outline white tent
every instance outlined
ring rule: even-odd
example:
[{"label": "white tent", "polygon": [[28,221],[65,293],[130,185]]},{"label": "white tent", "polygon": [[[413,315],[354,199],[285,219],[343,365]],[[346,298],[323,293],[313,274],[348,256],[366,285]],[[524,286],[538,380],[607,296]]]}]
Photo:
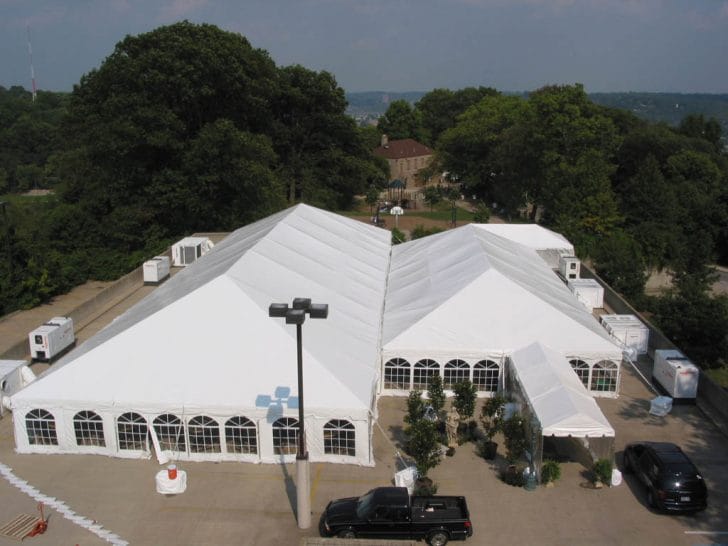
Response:
[{"label": "white tent", "polygon": [[536,224],[478,224],[479,228],[534,250],[545,260],[552,269],[557,269],[559,265],[559,257],[564,256],[575,256],[574,246],[562,235]]},{"label": "white tent", "polygon": [[[416,366],[418,362],[436,362],[447,381],[448,369],[458,366],[461,370],[452,372],[458,378],[472,377],[476,383],[475,366],[485,361],[503,365],[503,357],[535,341],[550,345],[564,356],[587,366],[586,384],[590,384],[589,372],[597,366],[598,371],[607,366],[613,376],[621,361],[621,350],[534,250],[475,225],[468,226],[393,247],[383,326],[384,390],[405,391],[418,384],[417,370],[413,367],[409,376],[405,363]],[[411,383],[385,380],[394,373],[390,363],[397,363],[399,377],[411,377]],[[617,393],[613,390],[607,390],[595,382],[593,389],[601,395],[611,396]],[[387,389],[387,385],[401,388]]]},{"label": "white tent", "polygon": [[[297,419],[296,327],[267,315],[272,302],[290,303],[294,297],[310,297],[313,302],[329,304],[328,320],[309,320],[303,325],[305,417],[308,447],[312,460],[374,464],[369,440],[378,374],[381,313],[390,247],[389,232],[302,204],[238,230],[54,366],[41,379],[12,397],[18,452],[99,453],[124,457],[149,456],[151,448],[143,427],[151,424],[172,458],[198,460],[240,460],[270,462],[291,459],[297,430],[279,417]],[[144,420],[126,425],[130,412]]]},{"label": "white tent", "polygon": [[[416,368],[424,360],[449,381],[471,377],[483,392],[496,389],[507,356],[536,341],[546,344],[571,361],[583,383],[596,394],[615,395],[622,352],[532,247],[473,225],[392,247],[388,231],[302,204],[239,229],[48,370],[41,378],[12,397],[17,451],[24,453],[95,453],[121,457],[149,457],[158,443],[163,456],[186,460],[235,460],[272,463],[294,458],[298,407],[295,327],[267,315],[270,303],[289,303],[297,296],[330,305],[327,320],[309,320],[303,325],[305,416],[306,440],[312,460],[373,465],[371,435],[378,391],[401,395],[435,370]],[[395,360],[403,366],[394,371],[387,366]]]},{"label": "white tent", "polygon": [[571,437],[614,437],[614,430],[602,413],[593,397],[588,392],[569,364],[560,353],[539,343],[534,343],[513,353],[509,358],[512,364],[512,369],[541,425],[543,436]]}]

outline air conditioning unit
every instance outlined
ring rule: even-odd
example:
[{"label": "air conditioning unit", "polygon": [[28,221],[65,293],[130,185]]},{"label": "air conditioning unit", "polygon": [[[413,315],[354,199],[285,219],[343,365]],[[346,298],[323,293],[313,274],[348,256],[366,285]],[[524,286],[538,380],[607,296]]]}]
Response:
[{"label": "air conditioning unit", "polygon": [[567,280],[576,279],[580,278],[580,260],[574,256],[561,256],[559,260],[559,271],[562,277]]},{"label": "air conditioning unit", "polygon": [[699,379],[699,369],[678,350],[656,350],[654,358],[653,378],[671,398],[682,400],[696,399]]},{"label": "air conditioning unit", "polygon": [[585,305],[589,312],[592,312],[594,308],[603,308],[604,288],[594,279],[577,279],[568,280],[568,287],[581,303]]},{"label": "air conditioning unit", "polygon": [[649,328],[642,323],[635,315],[627,314],[622,315],[615,314],[611,315],[602,315],[600,319],[603,326],[610,334],[620,342],[623,347],[630,349],[634,349],[637,354],[646,354],[648,350],[649,336]]},{"label": "air conditioning unit", "polygon": [[143,263],[143,280],[145,284],[158,284],[170,275],[170,260],[168,256],[157,256]]},{"label": "air conditioning unit", "polygon": [[211,240],[205,237],[186,237],[173,245],[172,250],[172,265],[179,267],[183,267],[191,264],[207,253],[214,246]]},{"label": "air conditioning unit", "polygon": [[35,360],[49,361],[60,354],[71,346],[75,341],[73,321],[70,317],[54,317],[28,334],[30,347],[31,358]]}]

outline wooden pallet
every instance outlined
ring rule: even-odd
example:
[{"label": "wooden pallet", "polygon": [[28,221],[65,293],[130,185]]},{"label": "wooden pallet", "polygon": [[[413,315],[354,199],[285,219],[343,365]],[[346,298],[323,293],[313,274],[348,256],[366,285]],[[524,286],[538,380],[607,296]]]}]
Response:
[{"label": "wooden pallet", "polygon": [[25,514],[20,514],[11,521],[0,528],[0,536],[7,537],[15,540],[22,541],[35,527],[39,520],[38,516],[33,516]]}]

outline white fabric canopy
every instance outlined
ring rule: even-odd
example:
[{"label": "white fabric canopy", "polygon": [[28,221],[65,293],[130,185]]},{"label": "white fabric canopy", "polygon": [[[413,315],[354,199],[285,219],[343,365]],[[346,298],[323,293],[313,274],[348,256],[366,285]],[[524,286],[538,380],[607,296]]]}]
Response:
[{"label": "white fabric canopy", "polygon": [[[267,314],[272,302],[291,303],[294,297],[310,297],[314,303],[328,303],[329,315],[327,320],[308,319],[303,326],[305,406],[307,416],[369,421],[378,377],[380,326],[391,235],[379,228],[304,205],[299,205],[238,230],[54,366],[40,380],[14,396],[11,404],[20,413],[35,408],[60,409],[71,414],[81,410],[115,413],[132,410],[147,414],[173,413],[185,415],[269,417],[272,405],[285,415],[297,418],[296,327]],[[367,427],[363,427],[361,460],[369,460]]]},{"label": "white fabric canopy", "polygon": [[553,349],[538,343],[534,343],[513,353],[510,357],[512,368],[528,399],[541,425],[543,436],[571,437],[614,437],[614,431],[594,400],[561,354]]},{"label": "white fabric canopy", "polygon": [[383,360],[399,357],[413,360],[443,356],[464,358],[498,354],[508,354],[535,341],[546,343],[566,356],[621,361],[621,350],[599,324],[533,249],[494,234],[478,225],[468,225],[460,228],[393,247],[383,326]]},{"label": "white fabric canopy", "polygon": [[478,224],[479,228],[519,244],[535,250],[538,254],[551,268],[555,269],[559,267],[559,258],[564,255],[575,256],[574,246],[562,235],[536,224]]}]

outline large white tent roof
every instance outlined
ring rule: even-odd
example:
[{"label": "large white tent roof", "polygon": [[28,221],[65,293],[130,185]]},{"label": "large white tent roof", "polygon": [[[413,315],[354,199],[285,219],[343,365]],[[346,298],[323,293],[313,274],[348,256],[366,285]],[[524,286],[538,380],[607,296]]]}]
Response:
[{"label": "large white tent roof", "polygon": [[543,436],[571,437],[614,437],[615,433],[596,403],[562,355],[553,349],[538,343],[534,343],[513,353],[510,358],[515,373],[541,425]]},{"label": "large white tent roof", "polygon": [[383,350],[385,359],[400,356],[406,358],[435,358],[439,355],[480,356],[493,353],[508,354],[535,341],[546,343],[565,355],[621,360],[621,350],[533,249],[474,225],[460,228],[393,247],[383,326]]},{"label": "large white tent roof", "polygon": [[313,302],[330,304],[328,320],[309,319],[303,326],[306,407],[311,411],[333,409],[364,414],[370,409],[378,372],[381,316],[390,251],[389,232],[305,205],[298,205],[235,231],[201,259],[181,271],[91,339],[49,369],[44,378],[12,397],[15,409],[61,404],[65,407],[100,410],[112,407],[188,412],[228,413],[234,408],[252,408],[261,397],[273,396],[279,386],[289,388],[291,395],[297,396],[296,353],[296,328],[268,316],[268,304],[276,302],[290,303],[294,297],[310,297]]}]

